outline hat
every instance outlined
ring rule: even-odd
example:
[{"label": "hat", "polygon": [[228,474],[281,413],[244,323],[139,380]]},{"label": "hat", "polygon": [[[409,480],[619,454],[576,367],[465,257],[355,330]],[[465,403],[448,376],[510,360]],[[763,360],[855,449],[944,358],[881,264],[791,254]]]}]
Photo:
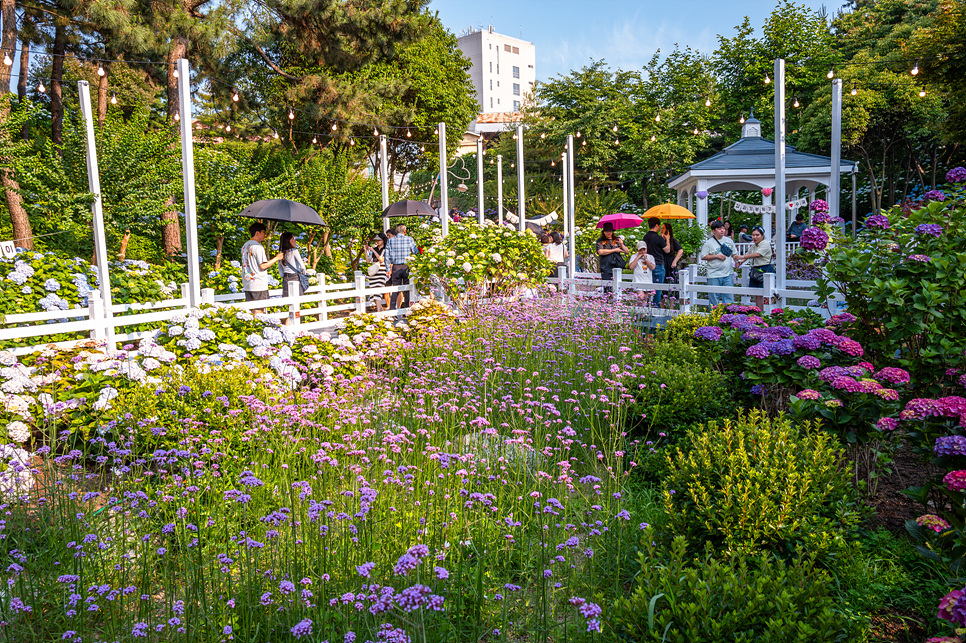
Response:
[{"label": "hat", "polygon": [[613,223],[609,222],[605,222],[602,227],[602,232],[613,232],[614,228]]},{"label": "hat", "polygon": [[746,230],[748,229],[748,225],[743,223],[739,226],[739,230]]},{"label": "hat", "polygon": [[642,240],[637,242],[637,250],[646,249],[647,245],[645,241]]}]

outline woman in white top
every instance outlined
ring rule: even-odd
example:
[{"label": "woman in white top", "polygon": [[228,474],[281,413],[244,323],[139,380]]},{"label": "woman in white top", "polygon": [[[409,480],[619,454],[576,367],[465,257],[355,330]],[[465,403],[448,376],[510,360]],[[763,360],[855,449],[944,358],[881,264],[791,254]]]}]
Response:
[{"label": "woman in white top", "polygon": [[562,235],[559,232],[555,231],[550,234],[551,242],[546,248],[547,258],[557,266],[563,265],[568,255],[564,244]]},{"label": "woman in white top", "polygon": [[286,232],[281,235],[279,248],[283,255],[283,259],[279,264],[280,271],[284,289],[284,283],[289,281],[294,282],[298,288],[299,296],[304,294],[298,275],[305,272],[305,265],[298,249],[294,235],[290,232]]},{"label": "woman in white top", "polygon": [[[763,277],[764,273],[776,273],[775,268],[772,264],[772,250],[770,241],[765,238],[764,231],[760,226],[755,226],[752,231],[752,246],[747,254],[741,255],[735,255],[736,267],[747,260],[751,269],[760,268],[762,272],[762,279],[756,281],[753,274],[749,279],[749,287],[762,288],[764,281]],[[756,305],[763,310],[764,306],[764,295],[755,295]]]}]

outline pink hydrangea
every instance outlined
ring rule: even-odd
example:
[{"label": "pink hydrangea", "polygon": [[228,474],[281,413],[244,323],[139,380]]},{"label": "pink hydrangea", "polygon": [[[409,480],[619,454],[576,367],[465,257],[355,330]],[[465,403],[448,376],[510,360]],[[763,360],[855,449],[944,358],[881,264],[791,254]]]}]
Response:
[{"label": "pink hydrangea", "polygon": [[843,338],[837,342],[836,347],[849,355],[855,357],[861,357],[864,351],[861,345],[857,341],[847,338]]},{"label": "pink hydrangea", "polygon": [[948,472],[943,479],[943,481],[947,488],[954,491],[961,491],[966,490],[966,470],[957,470]]},{"label": "pink hydrangea", "polygon": [[960,625],[966,625],[966,591],[962,590],[953,590],[941,599],[937,616],[941,619]]},{"label": "pink hydrangea", "polygon": [[895,430],[898,426],[898,420],[894,418],[890,417],[883,417],[878,420],[876,424],[876,428],[882,431],[891,432]]},{"label": "pink hydrangea", "polygon": [[916,519],[916,523],[920,526],[931,529],[937,533],[949,528],[951,527],[948,522],[939,516],[932,514],[924,514]]},{"label": "pink hydrangea", "polygon": [[817,400],[821,399],[821,394],[815,390],[809,389],[805,389],[796,394],[799,399],[810,400]]},{"label": "pink hydrangea", "polygon": [[908,372],[903,369],[894,367],[885,367],[875,374],[876,379],[880,381],[895,385],[898,384],[907,384],[910,380],[910,376]]},{"label": "pink hydrangea", "polygon": [[897,390],[884,388],[880,388],[872,391],[873,394],[882,399],[891,401],[895,401],[899,399],[899,394]]}]

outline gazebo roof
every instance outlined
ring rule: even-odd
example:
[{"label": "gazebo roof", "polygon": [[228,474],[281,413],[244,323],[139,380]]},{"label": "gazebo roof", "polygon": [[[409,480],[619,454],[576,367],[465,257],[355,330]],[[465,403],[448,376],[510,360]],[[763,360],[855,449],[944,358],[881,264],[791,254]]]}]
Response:
[{"label": "gazebo roof", "polygon": [[[715,183],[752,177],[774,176],[775,158],[775,141],[761,138],[761,122],[753,117],[745,122],[740,139],[712,157],[691,165],[687,171],[668,180],[667,184],[673,188],[682,187],[686,184],[703,177],[712,178]],[[831,174],[831,157],[801,152],[794,147],[786,145],[785,168],[790,179],[794,176],[810,175],[808,178],[826,183]],[[840,166],[842,174],[850,173],[854,165],[853,161],[842,159]]]}]

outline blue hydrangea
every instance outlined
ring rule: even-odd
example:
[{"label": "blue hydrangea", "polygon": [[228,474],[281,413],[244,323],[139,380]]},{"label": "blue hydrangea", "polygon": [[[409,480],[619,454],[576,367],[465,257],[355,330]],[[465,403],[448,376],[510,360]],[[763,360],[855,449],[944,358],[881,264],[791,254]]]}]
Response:
[{"label": "blue hydrangea", "polygon": [[44,283],[44,287],[47,291],[52,292],[56,292],[60,290],[61,284],[56,280],[52,278],[48,278]]},{"label": "blue hydrangea", "polygon": [[937,438],[934,448],[934,452],[938,455],[951,455],[966,456],[966,437],[957,435],[947,436]]}]

